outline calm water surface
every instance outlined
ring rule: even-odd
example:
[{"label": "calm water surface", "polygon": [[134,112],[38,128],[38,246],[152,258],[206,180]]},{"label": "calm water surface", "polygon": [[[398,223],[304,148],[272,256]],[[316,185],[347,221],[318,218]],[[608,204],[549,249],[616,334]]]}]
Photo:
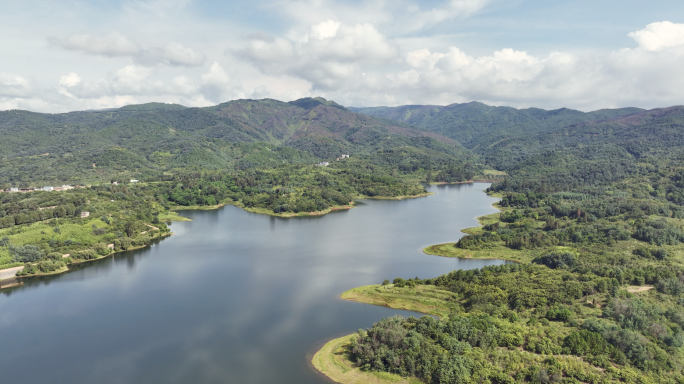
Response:
[{"label": "calm water surface", "polygon": [[399,277],[434,277],[456,269],[470,269],[504,262],[492,260],[460,260],[425,255],[420,250],[427,245],[457,240],[462,234],[458,230],[476,225],[475,217],[497,211],[490,205],[496,201],[482,192],[488,184],[431,186],[434,196],[402,201],[366,201],[356,209],[315,218],[282,219],[250,213],[231,206],[215,211],[183,212],[194,221],[172,224],[174,235],[145,250],[135,251],[100,260],[66,274],[28,283],[0,294],[0,377],[3,383],[297,383],[329,383],[311,368],[307,359],[324,341],[368,327],[381,318],[409,312],[339,300],[339,294],[348,289]]}]

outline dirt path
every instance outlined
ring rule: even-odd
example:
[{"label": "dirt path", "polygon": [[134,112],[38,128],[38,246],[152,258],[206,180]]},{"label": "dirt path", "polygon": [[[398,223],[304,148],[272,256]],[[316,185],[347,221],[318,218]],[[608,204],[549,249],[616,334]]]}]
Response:
[{"label": "dirt path", "polygon": [[627,288],[627,291],[631,293],[635,293],[642,292],[650,290],[654,288],[653,286],[631,286]]},{"label": "dirt path", "polygon": [[0,280],[8,279],[11,278],[15,277],[17,272],[24,269],[24,266],[18,266],[20,267],[16,267],[5,269],[0,270]]}]

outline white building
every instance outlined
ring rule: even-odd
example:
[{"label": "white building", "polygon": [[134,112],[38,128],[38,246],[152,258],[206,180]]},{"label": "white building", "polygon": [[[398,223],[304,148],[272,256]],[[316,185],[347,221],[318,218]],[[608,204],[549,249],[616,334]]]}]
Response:
[{"label": "white building", "polygon": [[86,218],[90,216],[90,212],[86,211],[82,211],[84,212],[81,212],[81,218]]},{"label": "white building", "polygon": [[55,189],[51,186],[45,186],[41,189],[44,191],[52,191]]},{"label": "white building", "polygon": [[319,163],[318,164],[318,165],[323,166],[328,166],[329,164],[329,162],[321,162]]},{"label": "white building", "polygon": [[131,179],[130,181],[131,183],[135,183],[139,182],[139,180]]}]

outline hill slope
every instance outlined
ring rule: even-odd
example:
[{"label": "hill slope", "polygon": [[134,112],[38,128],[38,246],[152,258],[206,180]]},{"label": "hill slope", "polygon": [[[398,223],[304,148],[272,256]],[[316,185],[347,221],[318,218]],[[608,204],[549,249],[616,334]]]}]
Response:
[{"label": "hill slope", "polygon": [[454,140],[424,129],[412,127],[407,124],[355,113],[334,102],[319,98],[306,98],[287,103],[269,99],[257,100],[239,100],[205,108],[188,108],[178,105],[155,103],[128,106],[113,110],[75,112],[60,114],[43,114],[17,110],[0,112],[0,182],[46,182],[52,180],[76,181],[106,177],[113,172],[150,175],[172,169],[189,167],[222,168],[265,166],[286,163],[312,163],[346,154],[362,156],[401,147],[415,147],[424,156],[435,156],[452,160],[473,159],[472,153]]},{"label": "hill slope", "polygon": [[476,102],[461,104],[453,104],[445,106],[422,105],[414,105],[395,107],[355,108],[350,109],[363,114],[390,119],[407,123],[432,131],[457,140],[467,148],[477,151],[500,140],[514,135],[531,134],[548,131],[564,126],[586,122],[607,120],[640,112],[644,110],[637,108],[608,109],[586,113],[565,108],[550,111],[536,108],[518,109],[507,107],[495,107]]}]

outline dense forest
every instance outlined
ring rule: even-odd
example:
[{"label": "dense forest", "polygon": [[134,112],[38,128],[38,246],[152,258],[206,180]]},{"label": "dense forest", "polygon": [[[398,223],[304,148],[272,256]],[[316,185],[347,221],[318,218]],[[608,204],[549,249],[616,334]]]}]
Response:
[{"label": "dense forest", "polygon": [[684,211],[682,196],[684,173],[683,140],[684,108],[674,107],[592,122],[575,122],[531,134],[509,133],[507,138],[486,148],[473,148],[487,165],[509,173],[503,181],[492,185],[487,191],[501,198],[498,206],[503,212],[479,218],[483,226],[470,229],[459,241],[426,248],[427,252],[448,256],[493,257],[515,260],[519,263],[453,273],[435,278],[386,281],[371,294],[428,303],[450,314],[441,320],[430,318],[387,318],[360,332],[348,347],[348,357],[364,370],[389,372],[419,378],[426,383],[522,382],[541,383],[573,382],[682,383],[684,362]]},{"label": "dense forest", "polygon": [[308,98],[286,103],[274,100],[239,100],[205,108],[186,108],[181,106],[155,103],[129,106],[114,110],[73,112],[62,114],[43,114],[24,111],[0,111],[0,187],[41,187],[45,185],[92,184],[110,181],[112,177],[156,181],[165,173],[177,173],[188,170],[243,170],[256,167],[271,167],[283,164],[314,164],[324,160],[330,162],[345,154],[354,157],[373,157],[378,152],[407,148],[421,153],[422,160],[433,157],[456,162],[476,162],[478,158],[454,140],[427,130],[402,123],[355,113],[333,102],[320,98]]},{"label": "dense forest", "polygon": [[[21,111],[0,111],[0,190],[0,248],[0,268],[26,265],[21,274],[38,274],[64,270],[69,263],[105,256],[112,252],[144,246],[169,233],[166,222],[178,218],[170,211],[180,207],[236,205],[255,212],[286,216],[326,213],[334,209],[349,208],[357,198],[399,198],[423,195],[427,192],[419,182],[462,182],[482,173],[483,167],[472,153],[452,139],[404,123],[357,114],[334,102],[319,98],[306,98],[287,103],[274,100],[238,100],[207,108],[188,108],[178,105],[154,103],[101,111],[86,111],[52,115]],[[43,191],[43,186],[60,186],[64,184],[77,188],[51,192]]]}]

